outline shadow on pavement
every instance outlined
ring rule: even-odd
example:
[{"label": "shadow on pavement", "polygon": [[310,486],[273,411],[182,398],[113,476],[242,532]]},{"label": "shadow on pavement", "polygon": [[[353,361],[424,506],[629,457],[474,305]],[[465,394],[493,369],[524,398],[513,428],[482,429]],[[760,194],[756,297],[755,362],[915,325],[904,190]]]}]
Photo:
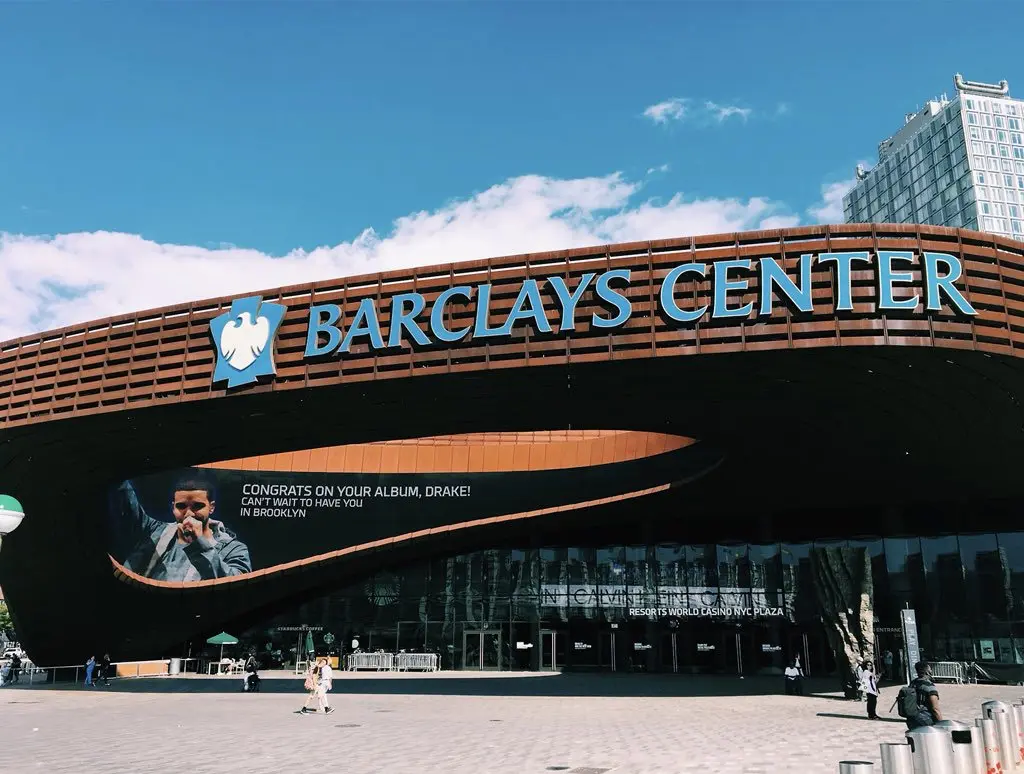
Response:
[{"label": "shadow on pavement", "polygon": [[865,715],[859,715],[835,713],[824,713],[818,712],[815,716],[824,717],[846,719],[853,719],[874,722],[883,722],[905,724],[905,721],[901,718],[892,718],[880,717],[874,720],[870,719]]},{"label": "shadow on pavement", "polygon": [[[781,677],[732,677],[655,674],[571,674],[486,676],[476,675],[457,676],[452,673],[367,676],[353,676],[344,672],[333,681],[332,695],[376,694],[380,695],[570,697],[708,697],[780,695],[784,693]],[[171,694],[219,694],[242,693],[240,677],[213,677],[189,676],[121,679],[106,687],[91,688],[65,683],[12,686],[0,691],[0,701],[15,699],[14,691],[44,690]],[[264,694],[304,694],[303,677],[279,674],[263,677],[260,692]],[[835,685],[823,679],[818,686],[823,693]],[[793,701],[805,701],[804,697],[785,697]]]}]

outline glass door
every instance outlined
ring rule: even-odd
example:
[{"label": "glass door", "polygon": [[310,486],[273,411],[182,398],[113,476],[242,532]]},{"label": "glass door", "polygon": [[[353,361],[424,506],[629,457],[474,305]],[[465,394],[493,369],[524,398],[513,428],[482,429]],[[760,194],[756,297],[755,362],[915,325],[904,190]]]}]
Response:
[{"label": "glass door", "polygon": [[678,634],[674,631],[667,633],[663,633],[661,639],[661,646],[659,650],[660,662],[660,668],[662,672],[678,673],[679,669]]},{"label": "glass door", "polygon": [[469,670],[499,670],[501,666],[501,631],[489,630],[466,630],[463,636],[463,668]]},{"label": "glass door", "polygon": [[557,630],[540,630],[540,662],[539,667],[540,671],[554,671],[562,669],[565,663],[564,643],[565,639]]}]

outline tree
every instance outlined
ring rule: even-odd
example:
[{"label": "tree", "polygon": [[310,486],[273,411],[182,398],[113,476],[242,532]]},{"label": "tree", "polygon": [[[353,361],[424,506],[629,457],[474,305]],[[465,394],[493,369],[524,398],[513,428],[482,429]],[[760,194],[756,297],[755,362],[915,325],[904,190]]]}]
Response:
[{"label": "tree", "polygon": [[873,584],[870,557],[864,547],[853,548],[825,546],[814,548],[811,553],[812,572],[824,627],[836,660],[844,692],[847,698],[857,698],[858,690],[855,670],[857,663],[874,661],[874,623]]},{"label": "tree", "polygon": [[5,602],[0,602],[0,633],[9,639],[14,639],[14,625],[8,608]]}]

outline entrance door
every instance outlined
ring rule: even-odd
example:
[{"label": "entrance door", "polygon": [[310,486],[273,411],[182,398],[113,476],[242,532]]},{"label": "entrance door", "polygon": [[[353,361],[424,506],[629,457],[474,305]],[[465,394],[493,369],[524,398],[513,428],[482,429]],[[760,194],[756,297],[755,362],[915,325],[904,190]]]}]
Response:
[{"label": "entrance door", "polygon": [[501,670],[501,632],[496,630],[466,630],[463,636],[463,668],[471,670]]},{"label": "entrance door", "polygon": [[661,646],[659,650],[661,671],[675,673],[679,672],[679,653],[678,649],[679,645],[677,632],[673,631],[672,632],[663,634],[661,638]]},{"label": "entrance door", "polygon": [[565,664],[565,637],[555,630],[540,630],[540,658],[539,671],[554,671],[562,669]]}]

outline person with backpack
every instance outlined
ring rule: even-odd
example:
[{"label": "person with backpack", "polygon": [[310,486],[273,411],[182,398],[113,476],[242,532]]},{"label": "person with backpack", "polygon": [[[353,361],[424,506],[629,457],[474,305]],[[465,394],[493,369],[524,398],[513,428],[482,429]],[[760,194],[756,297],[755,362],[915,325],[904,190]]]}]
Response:
[{"label": "person with backpack", "polygon": [[925,662],[919,662],[914,666],[918,677],[908,685],[901,688],[895,701],[899,716],[905,719],[908,730],[933,725],[943,719],[939,701],[939,693],[933,681],[930,666]]}]

